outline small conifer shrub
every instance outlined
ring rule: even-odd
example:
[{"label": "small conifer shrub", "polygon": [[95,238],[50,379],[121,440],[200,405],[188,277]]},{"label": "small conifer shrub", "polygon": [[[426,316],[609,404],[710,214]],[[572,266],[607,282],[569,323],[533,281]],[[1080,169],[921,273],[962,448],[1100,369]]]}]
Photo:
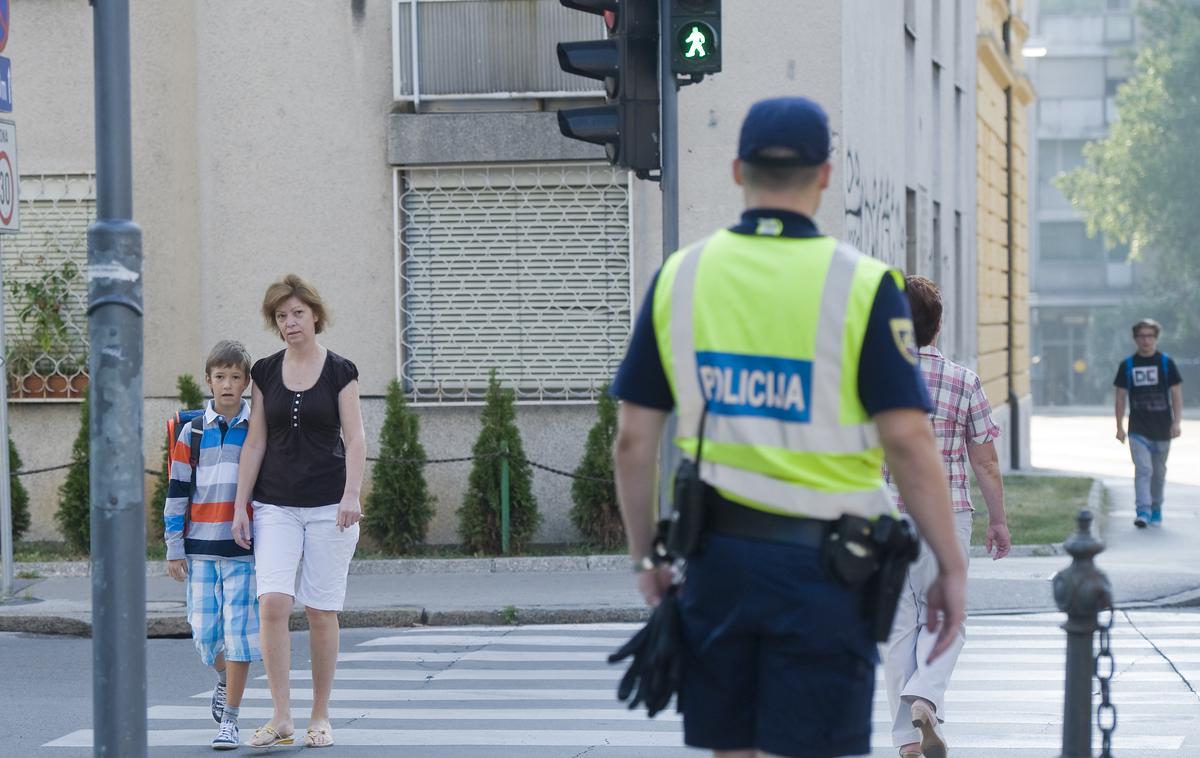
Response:
[{"label": "small conifer shrub", "polygon": [[380,436],[380,453],[372,471],[372,490],[366,499],[364,525],[368,534],[385,550],[396,553],[408,552],[424,541],[434,510],[435,498],[429,494],[424,475],[424,464],[428,457],[419,440],[419,418],[407,405],[400,381],[393,379],[388,388],[386,399],[387,410]]},{"label": "small conifer shrub", "polygon": [[597,412],[598,418],[588,435],[583,459],[573,473],[580,478],[573,480],[571,489],[573,504],[570,514],[573,523],[588,542],[606,549],[618,548],[625,544],[624,529],[616,497],[612,455],[617,423],[617,402],[605,389],[598,401]]},{"label": "small conifer shrub", "polygon": [[89,452],[90,437],[88,400],[80,404],[80,430],[73,444],[67,477],[59,488],[59,501],[55,519],[66,541],[73,551],[86,555],[90,553],[90,511]]}]

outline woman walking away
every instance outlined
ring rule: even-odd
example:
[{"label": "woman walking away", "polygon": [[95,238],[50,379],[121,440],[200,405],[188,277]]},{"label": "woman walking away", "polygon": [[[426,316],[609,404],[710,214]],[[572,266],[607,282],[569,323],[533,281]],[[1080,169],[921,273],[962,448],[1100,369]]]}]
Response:
[{"label": "woman walking away", "polygon": [[[263,317],[286,344],[285,349],[255,363],[251,371],[253,412],[243,452],[235,502],[233,533],[239,545],[254,547],[260,614],[260,638],[273,704],[273,718],[254,733],[248,744],[254,748],[295,743],[289,683],[291,649],[288,622],[294,599],[304,605],[309,625],[313,699],[305,745],[326,748],[334,743],[328,709],[339,645],[338,611],[343,607],[348,569],[358,538],[361,517],[360,492],[365,464],[365,444],[355,364],[323,347],[317,340],[329,321],[324,302],[313,287],[294,274],[268,287],[262,305]],[[251,498],[254,520],[252,536],[248,508]]]},{"label": "woman walking away", "polygon": [[[989,518],[985,546],[996,560],[1008,554],[1011,544],[1003,500],[1003,481],[993,440],[1000,436],[978,376],[965,367],[947,360],[934,345],[942,324],[942,304],[938,286],[924,277],[910,276],[905,280],[919,352],[919,362],[934,408],[931,418],[948,476],[956,530],[964,555],[968,552],[972,528],[972,508],[966,464],[969,460],[987,506]],[[927,630],[927,589],[938,571],[930,550],[923,548],[917,561],[910,565],[884,656],[885,681],[893,721],[892,738],[902,758],[946,758],[948,748],[938,726],[944,722],[944,694],[965,637],[965,625],[960,628],[958,639],[944,654],[930,662],[928,658],[936,637]],[[896,506],[904,512],[904,504],[896,494]]]}]

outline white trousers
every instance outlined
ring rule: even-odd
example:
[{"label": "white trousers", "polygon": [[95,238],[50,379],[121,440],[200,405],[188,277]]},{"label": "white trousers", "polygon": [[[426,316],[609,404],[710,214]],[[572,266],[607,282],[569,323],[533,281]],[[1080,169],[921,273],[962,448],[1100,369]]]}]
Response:
[{"label": "white trousers", "polygon": [[[922,698],[934,704],[939,723],[944,722],[944,695],[959,654],[965,641],[965,629],[961,628],[957,638],[946,651],[931,663],[926,662],[937,638],[925,629],[927,618],[927,590],[937,575],[937,560],[923,539],[920,555],[910,567],[904,589],[900,597],[890,636],[884,647],[884,674],[890,710],[893,717],[892,740],[895,747],[921,741],[920,731],[912,726],[910,708],[914,698]],[[955,530],[964,554],[968,554],[971,532],[971,511],[954,512]]]}]

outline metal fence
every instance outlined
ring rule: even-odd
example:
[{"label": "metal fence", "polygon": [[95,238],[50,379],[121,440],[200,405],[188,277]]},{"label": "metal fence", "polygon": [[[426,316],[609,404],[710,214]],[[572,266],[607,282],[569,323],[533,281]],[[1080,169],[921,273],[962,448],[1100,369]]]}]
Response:
[{"label": "metal fence", "polygon": [[477,402],[483,398],[491,368],[519,401],[593,401],[617,368],[632,322],[629,193],[626,173],[605,165],[578,164],[421,168],[396,172],[399,374],[413,402]]},{"label": "metal fence", "polygon": [[94,173],[71,174],[37,174],[21,176],[21,232],[5,238],[3,259],[4,319],[9,398],[19,400],[82,399],[87,387],[88,342],[87,329],[87,230],[95,215],[95,192]]}]

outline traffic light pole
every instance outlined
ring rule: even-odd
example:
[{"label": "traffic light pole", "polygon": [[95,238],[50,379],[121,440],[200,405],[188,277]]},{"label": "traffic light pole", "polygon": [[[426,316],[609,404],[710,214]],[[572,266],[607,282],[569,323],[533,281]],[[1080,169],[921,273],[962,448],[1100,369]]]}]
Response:
[{"label": "traffic light pole", "polygon": [[144,758],[147,754],[145,523],[144,515],[142,247],[140,229],[132,221],[132,173],[129,0],[94,0],[94,39],[97,219],[88,229],[90,424],[89,466],[91,521],[93,652],[93,755],[107,758]]},{"label": "traffic light pole", "polygon": [[[661,112],[660,131],[660,154],[661,160],[660,185],[662,205],[662,254],[664,260],[679,247],[679,222],[678,103],[678,90],[671,67],[673,41],[665,21],[670,18],[671,0],[659,0],[659,16],[662,20],[660,38],[660,71],[659,75]],[[671,413],[660,444],[659,515],[670,514],[672,473],[677,467],[681,455],[673,442],[675,436],[677,417]]]}]

